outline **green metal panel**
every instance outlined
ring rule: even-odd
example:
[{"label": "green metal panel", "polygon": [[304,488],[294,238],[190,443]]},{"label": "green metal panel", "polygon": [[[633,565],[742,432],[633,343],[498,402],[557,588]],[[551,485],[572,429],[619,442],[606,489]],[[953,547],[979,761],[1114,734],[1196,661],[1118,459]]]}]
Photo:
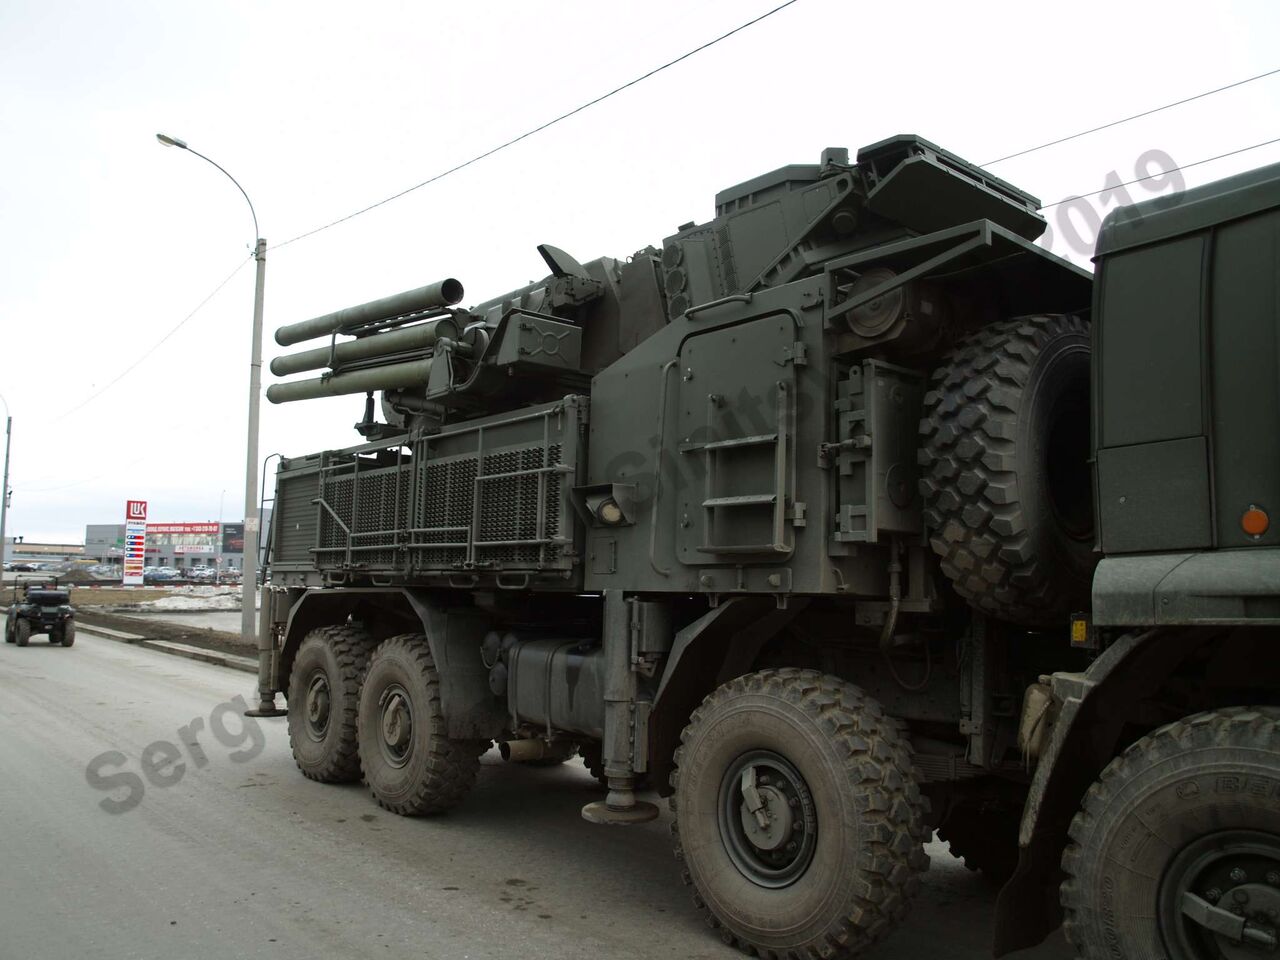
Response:
[{"label": "green metal panel", "polygon": [[924,378],[916,372],[877,361],[868,361],[851,369],[847,378],[840,383],[837,404],[838,439],[832,448],[836,455],[839,495],[834,539],[838,543],[879,542],[884,534],[918,534],[924,529],[918,492],[917,431],[921,415]]},{"label": "green metal panel", "polygon": [[318,515],[315,501],[319,494],[319,456],[284,461],[277,475],[276,501],[272,526],[274,540],[271,553],[272,572],[279,574],[287,570],[309,571],[314,569],[315,562],[311,551],[315,547],[318,530]]},{"label": "green metal panel", "polygon": [[525,364],[564,369],[576,370],[580,364],[582,332],[580,328],[547,316],[517,310],[504,320],[490,349],[494,362],[499,365]]},{"label": "green metal panel", "polygon": [[[1213,450],[1218,542],[1223,546],[1280,544],[1280,209],[1229,224],[1217,231],[1213,256],[1212,313],[1212,344]],[[1242,531],[1239,518],[1252,505],[1264,506],[1275,518],[1269,530],[1256,540]]]},{"label": "green metal panel", "polygon": [[1097,626],[1135,626],[1155,623],[1156,614],[1155,591],[1160,582],[1175,568],[1195,555],[1191,553],[1164,553],[1162,554],[1113,557],[1104,558],[1096,568],[1092,587],[1091,620]]},{"label": "green metal panel", "polygon": [[722,562],[727,558],[757,562],[784,558],[792,552],[791,497],[795,488],[795,360],[798,331],[791,315],[777,314],[741,324],[717,328],[686,340],[680,351],[679,456],[691,466],[683,472],[702,480],[685,488],[677,513],[677,552],[682,563],[696,565]]},{"label": "green metal panel", "polygon": [[1092,621],[1098,626],[1138,626],[1156,624],[1280,624],[1280,548],[1271,548],[1105,558],[1098,566],[1094,579]]},{"label": "green metal panel", "polygon": [[1099,349],[1101,447],[1115,447],[1201,435],[1205,429],[1202,411],[1201,281],[1205,240],[1197,236],[1125,253],[1104,262],[1100,276],[1101,327]]},{"label": "green metal panel", "polygon": [[1099,506],[1103,553],[1111,554],[1212,547],[1212,532],[1206,439],[1200,437],[1098,450]]},{"label": "green metal panel", "polygon": [[1204,230],[1223,223],[1280,207],[1280,163],[1268,166],[1223,179],[1173,195],[1160,197],[1113,211],[1105,220],[1096,245],[1096,257],[1100,259],[1130,248],[1150,244]]}]

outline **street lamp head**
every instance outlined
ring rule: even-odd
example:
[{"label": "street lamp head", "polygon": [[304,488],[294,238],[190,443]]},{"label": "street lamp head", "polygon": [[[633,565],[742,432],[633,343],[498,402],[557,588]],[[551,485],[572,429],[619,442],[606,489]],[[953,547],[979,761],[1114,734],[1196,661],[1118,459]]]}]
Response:
[{"label": "street lamp head", "polygon": [[188,149],[188,145],[183,141],[179,139],[170,137],[163,133],[157,133],[156,138],[162,145],[169,146],[175,146],[184,149]]}]

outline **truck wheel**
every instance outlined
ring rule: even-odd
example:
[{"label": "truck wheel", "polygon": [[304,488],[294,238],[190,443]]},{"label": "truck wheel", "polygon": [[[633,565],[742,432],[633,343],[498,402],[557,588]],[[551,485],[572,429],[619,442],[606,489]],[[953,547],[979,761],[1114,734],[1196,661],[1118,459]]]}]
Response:
[{"label": "truck wheel", "polygon": [[299,647],[290,675],[288,695],[288,726],[291,748],[298,768],[307,778],[326,783],[350,782],[361,778],[357,739],[357,713],[360,689],[366,672],[373,641],[362,628],[347,624],[319,628],[308,633]]},{"label": "truck wheel", "polygon": [[933,376],[920,428],[921,491],[930,541],[956,591],[978,609],[1027,627],[1061,623],[1074,610],[1086,608],[1094,565],[1089,403],[1090,379],[1090,343],[1087,323],[1073,315],[1023,317],[984,328],[960,342]]},{"label": "truck wheel", "polygon": [[441,707],[439,678],[426,638],[418,634],[389,638],[374,650],[359,702],[359,744],[365,779],[377,803],[387,810],[404,816],[442,812],[456,805],[475,782],[483,742],[448,739]]},{"label": "truck wheel", "polygon": [[1158,729],[1113,760],[1087,794],[1070,828],[1071,841],[1062,860],[1067,878],[1061,891],[1066,936],[1080,957],[1166,957],[1170,960],[1213,960],[1271,955],[1280,929],[1280,709],[1260,707],[1227,709],[1199,714]]},{"label": "truck wheel", "polygon": [[607,778],[604,773],[604,764],[601,745],[597,743],[580,745],[579,754],[585,767],[594,779],[602,786],[607,788]]},{"label": "truck wheel", "polygon": [[74,623],[67,623],[63,628],[60,639],[61,643],[64,647],[72,647],[75,641],[75,627]]},{"label": "truck wheel", "polygon": [[950,812],[937,831],[940,839],[948,842],[952,856],[962,860],[969,870],[982,873],[987,882],[1002,886],[1016,870],[1019,858],[1018,838],[1020,819],[1015,811],[979,809],[973,806],[959,806]]},{"label": "truck wheel", "polygon": [[685,863],[684,881],[694,887],[694,902],[725,941],[765,957],[851,957],[881,938],[902,917],[929,861],[924,851],[926,801],[921,797],[907,747],[895,722],[856,686],[812,670],[785,668],[760,671],[725,683],[702,702],[682,734],[672,777],[676,857]]},{"label": "truck wheel", "polygon": [[19,619],[15,625],[15,642],[20,647],[27,647],[31,634],[30,622]]}]

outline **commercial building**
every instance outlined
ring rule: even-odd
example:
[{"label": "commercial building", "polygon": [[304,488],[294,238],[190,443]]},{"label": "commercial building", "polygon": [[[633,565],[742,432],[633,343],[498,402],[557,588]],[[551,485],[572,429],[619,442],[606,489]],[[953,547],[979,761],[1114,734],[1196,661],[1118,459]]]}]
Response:
[{"label": "commercial building", "polygon": [[6,537],[3,546],[3,562],[52,562],[79,559],[84,555],[82,545],[75,544],[27,543],[22,536]]},{"label": "commercial building", "polygon": [[[170,566],[180,569],[198,566],[218,567],[223,570],[238,570],[243,567],[244,523],[203,522],[147,523],[145,553],[147,566]],[[120,562],[123,556],[125,525],[121,524],[91,524],[86,526],[84,556],[103,562]],[[263,529],[269,524],[270,510],[264,514]]]}]

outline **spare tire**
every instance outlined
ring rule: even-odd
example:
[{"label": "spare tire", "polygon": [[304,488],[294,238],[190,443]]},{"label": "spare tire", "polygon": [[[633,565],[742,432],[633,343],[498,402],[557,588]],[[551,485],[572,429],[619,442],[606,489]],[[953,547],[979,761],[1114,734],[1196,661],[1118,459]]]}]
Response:
[{"label": "spare tire", "polygon": [[1029,628],[1062,623],[1073,610],[1086,609],[1094,564],[1092,484],[1090,478],[1090,342],[1087,322],[1069,314],[1018,318],[990,326],[960,341],[933,375],[921,420],[920,485],[930,542],[955,590],[975,608]]}]

